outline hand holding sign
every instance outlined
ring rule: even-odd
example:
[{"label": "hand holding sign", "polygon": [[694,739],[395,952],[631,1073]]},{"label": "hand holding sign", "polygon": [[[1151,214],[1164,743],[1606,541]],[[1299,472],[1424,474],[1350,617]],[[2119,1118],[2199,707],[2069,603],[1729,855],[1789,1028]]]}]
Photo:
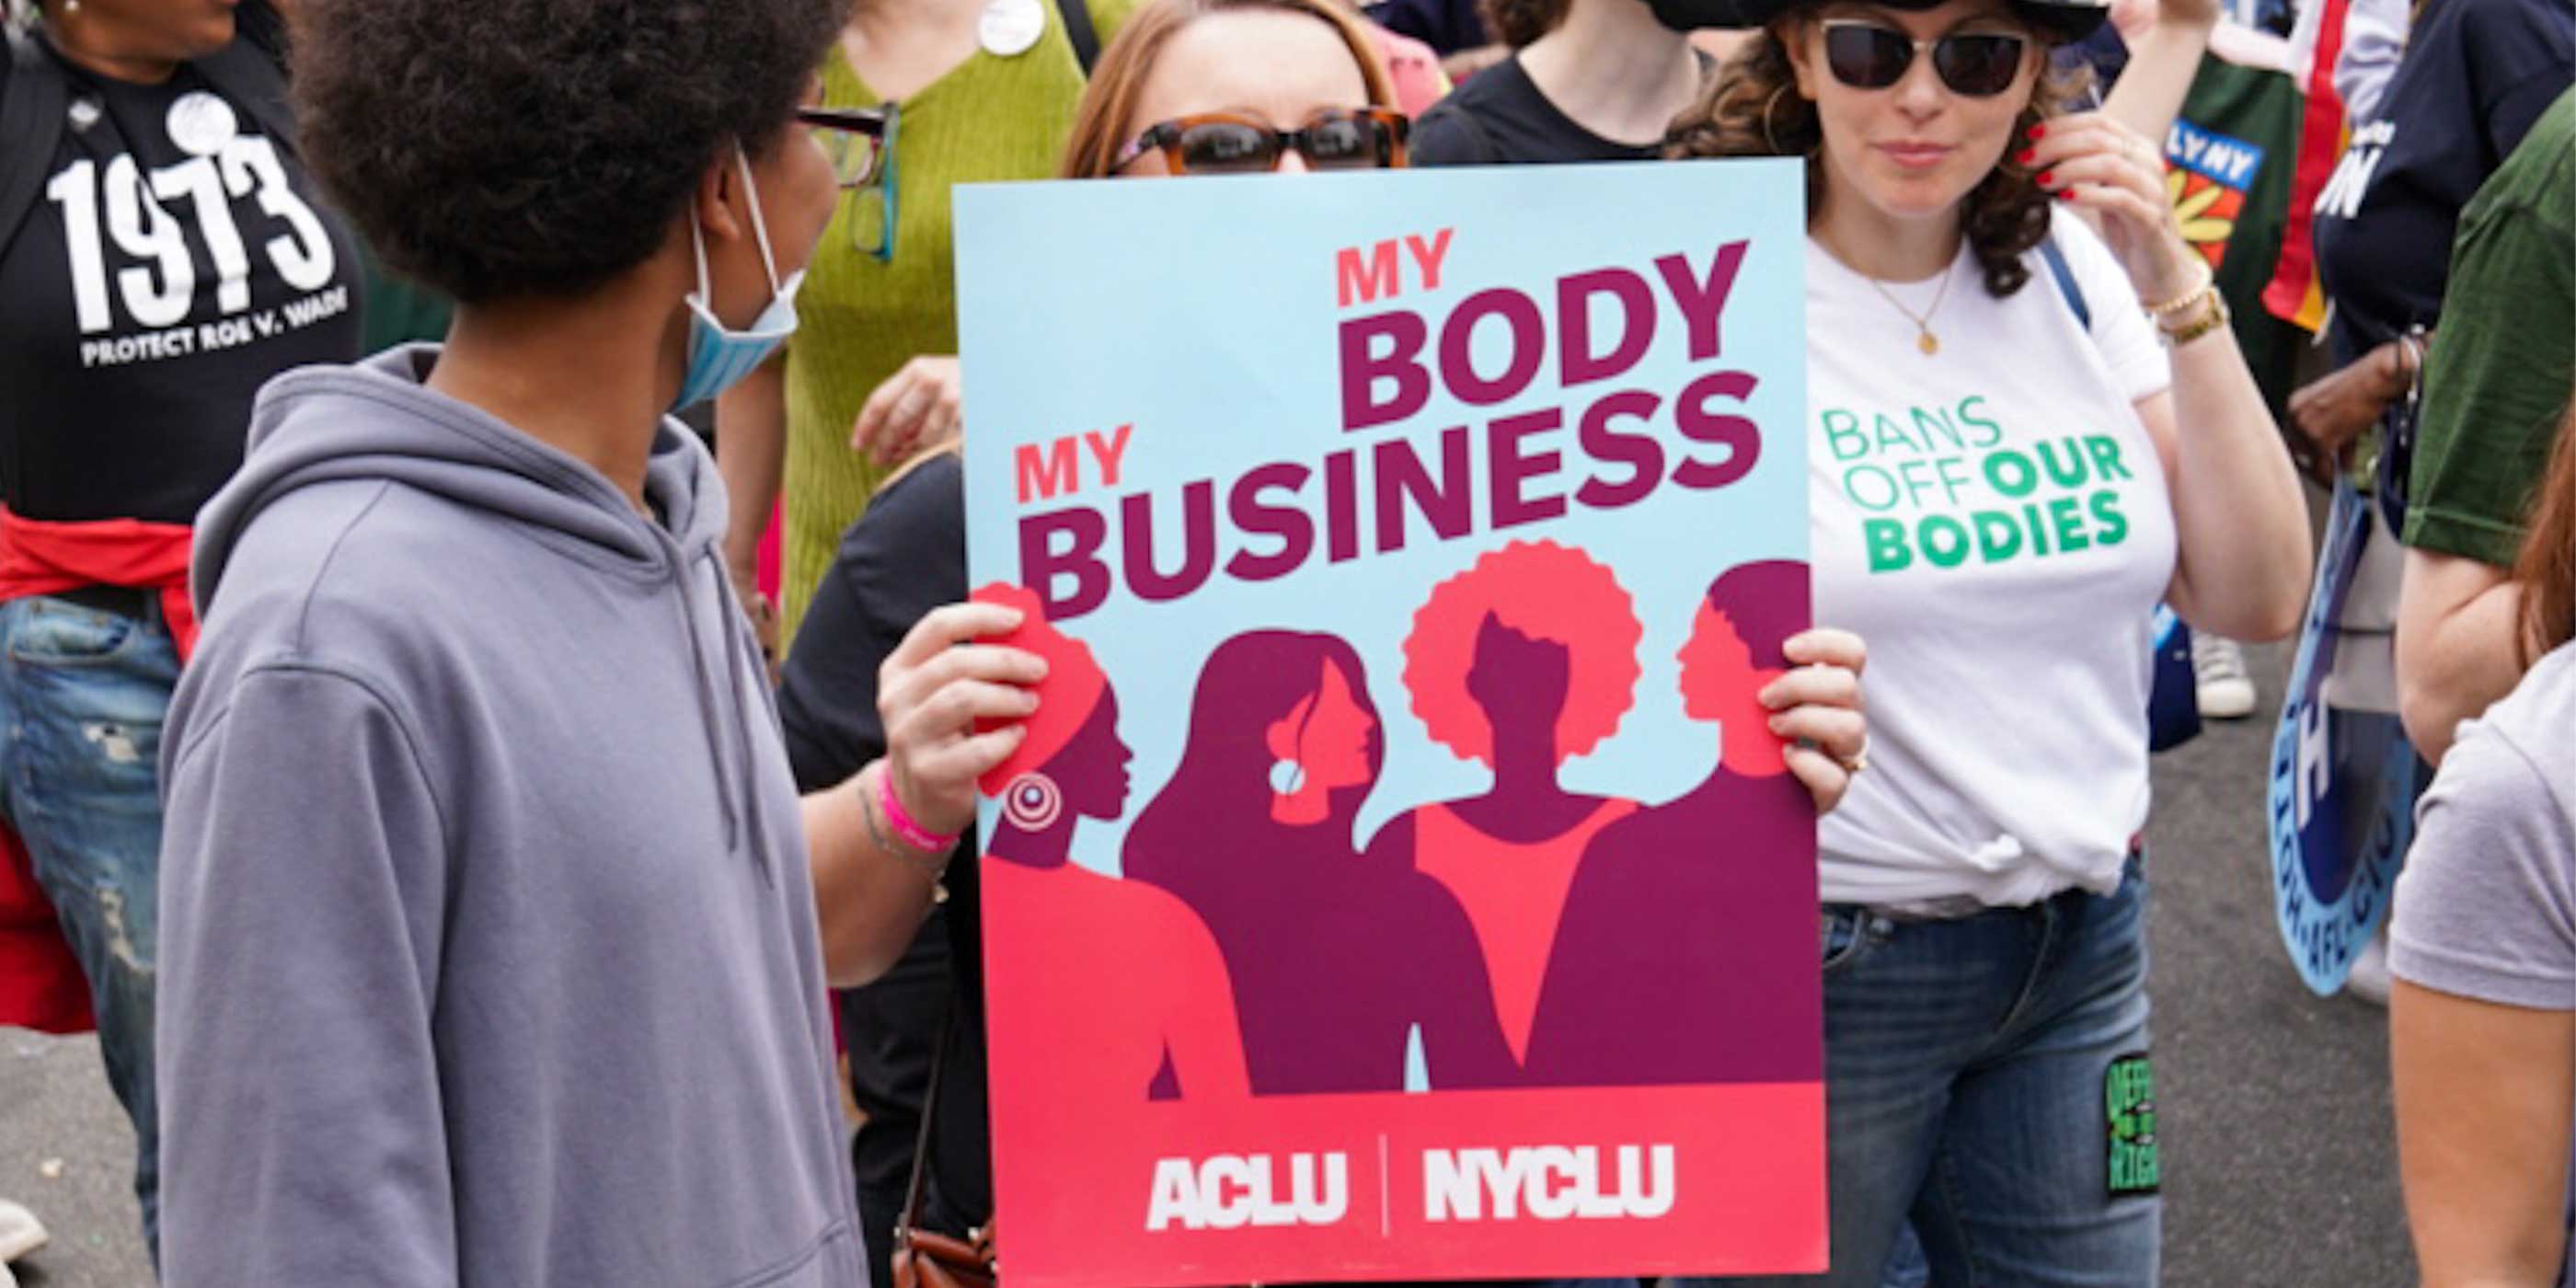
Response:
[{"label": "hand holding sign", "polygon": [[1782,647],[1788,659],[1801,665],[1766,686],[1759,696],[1763,705],[1775,713],[1768,722],[1773,733],[1796,740],[1783,753],[1789,769],[1814,797],[1819,815],[1832,811],[1864,765],[1868,737],[1860,680],[1866,661],[1866,647],[1859,635],[1829,628],[1815,628],[1791,637]]},{"label": "hand holding sign", "polygon": [[[1045,678],[1045,661],[1021,650],[974,642],[1008,634],[1020,627],[1024,615],[1015,609],[988,603],[965,603],[939,608],[919,621],[881,667],[878,708],[887,740],[887,761],[895,792],[908,814],[933,833],[960,833],[974,819],[977,777],[1003,762],[1019,745],[1026,732],[1020,721],[1037,710],[1038,698],[1028,687]],[[978,732],[977,721],[1010,721]]]}]

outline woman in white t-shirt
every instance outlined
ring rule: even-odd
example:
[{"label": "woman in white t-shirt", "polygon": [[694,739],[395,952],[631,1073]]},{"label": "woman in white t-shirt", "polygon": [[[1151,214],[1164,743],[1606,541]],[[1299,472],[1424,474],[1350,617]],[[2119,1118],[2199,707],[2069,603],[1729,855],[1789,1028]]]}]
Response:
[{"label": "woman in white t-shirt", "polygon": [[1674,128],[1672,156],[1806,156],[1812,532],[1816,617],[1871,641],[1871,765],[1821,827],[1833,1284],[1873,1287],[1901,1226],[1912,1220],[1938,1284],[2155,1283],[2160,1219],[2138,837],[2148,815],[2149,614],[2167,599],[2195,626],[2239,639],[2277,639],[2296,625],[2310,569],[2306,517],[2295,474],[2230,333],[2208,264],[2179,235],[2155,146],[2100,113],[2066,114],[2077,88],[2047,73],[2047,48],[2099,25],[2099,0],[1948,0],[1945,4],[1743,0],[1744,20],[1762,29]]}]

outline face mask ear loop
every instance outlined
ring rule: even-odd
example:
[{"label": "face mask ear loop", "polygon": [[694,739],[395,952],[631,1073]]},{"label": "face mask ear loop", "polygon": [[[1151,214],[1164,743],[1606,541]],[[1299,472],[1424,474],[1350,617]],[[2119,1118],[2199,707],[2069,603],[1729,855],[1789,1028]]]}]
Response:
[{"label": "face mask ear loop", "polygon": [[744,182],[757,242],[772,289],[773,297],[779,292],[780,284],[774,265],[770,242],[766,234],[765,222],[758,197],[757,188],[748,164],[747,154],[737,139],[737,160]]},{"label": "face mask ear loop", "polygon": [[712,315],[712,302],[709,290],[708,270],[703,238],[703,229],[695,210],[693,198],[690,208],[697,278],[696,301]]}]

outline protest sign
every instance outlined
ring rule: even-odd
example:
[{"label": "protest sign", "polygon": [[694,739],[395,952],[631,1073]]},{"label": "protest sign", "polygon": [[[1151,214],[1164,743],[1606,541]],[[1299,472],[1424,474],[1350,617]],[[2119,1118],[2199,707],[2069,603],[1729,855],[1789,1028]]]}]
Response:
[{"label": "protest sign", "polygon": [[1029,610],[1017,642],[1051,665],[1022,743],[984,783],[982,901],[997,1218],[1018,1287],[1821,1270],[1826,1250],[1814,819],[1755,698],[1808,618],[1801,169],[1788,161],[976,186],[956,195],[971,571],[979,595]]},{"label": "protest sign", "polygon": [[[2277,915],[2283,940],[2305,983],[2320,996],[2340,991],[2354,962],[2388,914],[2394,883],[2414,828],[2414,805],[2424,774],[2391,700],[2337,701],[2334,682],[2341,658],[2357,644],[2375,646],[2343,665],[2386,674],[2390,653],[2386,631],[2362,640],[2340,623],[2369,543],[2394,539],[2371,523],[2372,502],[2339,478],[2285,703],[2275,733],[2268,780],[2268,818]],[[2393,696],[2393,681],[2358,687],[2368,695]]]}]

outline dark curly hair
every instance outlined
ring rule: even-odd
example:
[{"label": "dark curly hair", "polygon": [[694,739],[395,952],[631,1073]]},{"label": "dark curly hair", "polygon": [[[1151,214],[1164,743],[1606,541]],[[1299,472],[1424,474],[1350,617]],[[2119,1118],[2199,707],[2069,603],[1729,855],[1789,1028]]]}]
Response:
[{"label": "dark curly hair", "polygon": [[1562,23],[1571,7],[1571,0],[1480,0],[1478,8],[1486,26],[1496,40],[1513,49],[1524,48]]},{"label": "dark curly hair", "polygon": [[[1821,124],[1813,102],[1800,96],[1781,27],[1794,17],[1768,27],[1747,41],[1668,128],[1663,154],[1670,159],[1740,156],[1804,156],[1808,210],[1818,210],[1824,195]],[[1963,230],[1992,296],[2007,297],[2018,291],[2030,276],[2020,257],[2046,237],[2051,199],[2008,155],[1963,201]],[[2092,81],[2089,68],[2043,70],[2031,102],[2015,119],[2013,138],[2023,138],[2031,126],[2067,111]]]},{"label": "dark curly hair", "polygon": [[635,267],[659,248],[710,163],[736,140],[755,153],[777,141],[849,9],[842,0],[302,0],[295,25],[294,92],[305,159],[333,199],[393,267],[465,302],[579,294]]}]

